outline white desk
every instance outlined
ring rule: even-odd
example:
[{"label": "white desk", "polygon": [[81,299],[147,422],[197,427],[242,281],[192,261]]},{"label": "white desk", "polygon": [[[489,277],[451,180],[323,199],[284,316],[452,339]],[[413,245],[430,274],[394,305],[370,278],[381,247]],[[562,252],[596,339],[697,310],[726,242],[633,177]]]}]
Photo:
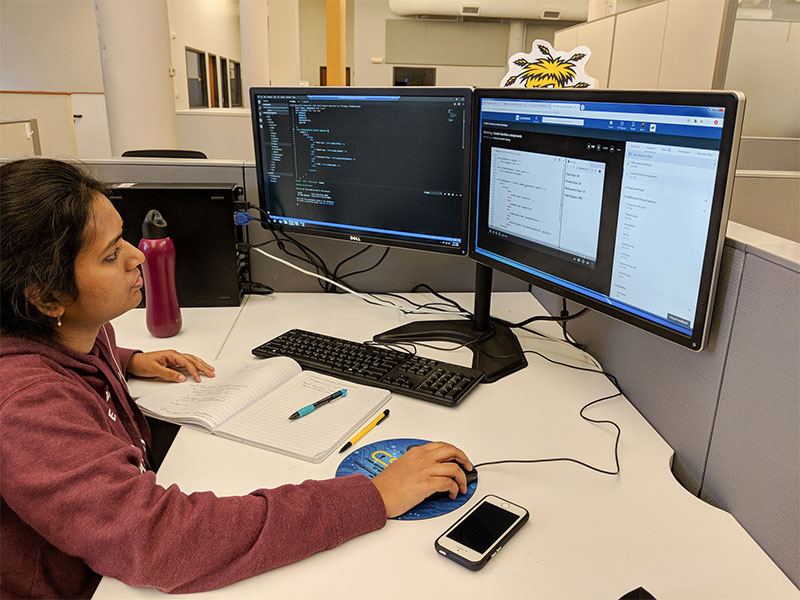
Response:
[{"label": "white desk", "polygon": [[[466,506],[444,517],[422,521],[390,521],[385,528],[296,563],[206,594],[210,598],[467,598],[616,598],[641,585],[658,598],[800,598],[800,592],[728,513],[711,507],[686,491],[670,474],[672,450],[625,398],[612,399],[588,410],[589,417],[614,419],[622,429],[619,477],[603,475],[571,463],[487,466],[479,470],[478,494]],[[614,392],[604,376],[569,370],[528,354],[529,367],[498,382],[480,386],[456,408],[449,408],[395,394],[389,403],[391,417],[363,441],[405,436],[450,441],[462,447],[475,463],[506,458],[572,457],[612,470],[614,429],[582,421],[577,411],[589,401]],[[250,297],[242,309],[185,309],[185,342],[200,332],[199,346],[190,350],[179,336],[173,340],[142,339],[144,311],[136,311],[115,322],[121,345],[132,345],[131,334],[139,329],[137,343],[147,350],[170,345],[209,358],[253,360],[249,349],[294,326],[360,341],[409,320],[393,310],[370,306],[351,296],[312,294],[279,294],[267,297]],[[185,492],[212,490],[219,495],[245,494],[257,488],[333,476],[341,456],[335,454],[317,466],[185,428],[179,433],[158,474],[160,484],[178,483]],[[434,553],[433,540],[480,497],[490,492],[528,507],[532,519],[482,571],[473,573]],[[518,321],[542,309],[527,293],[493,295],[493,314]],[[539,350],[555,360],[580,360],[580,352],[566,345],[522,334],[523,348]],[[159,595],[158,591],[130,587],[105,577],[94,597],[100,599],[146,598]],[[447,353],[421,348],[419,353],[467,365],[471,355],[465,350]],[[210,324],[207,310],[225,311],[226,317]],[[466,306],[472,306],[468,295],[455,295]],[[223,323],[235,320],[229,335]],[[140,391],[141,382],[134,382],[134,394]]]}]

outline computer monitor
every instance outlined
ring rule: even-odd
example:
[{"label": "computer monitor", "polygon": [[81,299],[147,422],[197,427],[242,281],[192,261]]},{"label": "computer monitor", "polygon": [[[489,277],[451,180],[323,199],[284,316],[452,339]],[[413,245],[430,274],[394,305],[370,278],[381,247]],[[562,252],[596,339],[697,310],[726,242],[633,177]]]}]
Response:
[{"label": "computer monitor", "polygon": [[269,88],[250,89],[260,206],[271,222],[287,231],[330,238],[463,255],[467,253],[468,209],[472,89],[468,88]]},{"label": "computer monitor", "polygon": [[654,91],[477,89],[474,99],[475,146],[473,228],[469,254],[474,260],[694,350],[702,350],[707,338],[724,240],[745,98],[738,92],[668,92]]}]

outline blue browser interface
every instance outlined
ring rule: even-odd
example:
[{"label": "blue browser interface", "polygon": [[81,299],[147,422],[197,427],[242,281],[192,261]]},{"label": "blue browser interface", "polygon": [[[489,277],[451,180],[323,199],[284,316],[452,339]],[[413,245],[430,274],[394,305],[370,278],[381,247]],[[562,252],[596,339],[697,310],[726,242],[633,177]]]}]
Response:
[{"label": "blue browser interface", "polygon": [[698,307],[698,296],[709,237],[710,218],[717,181],[725,107],[531,100],[508,98],[480,98],[479,113],[475,252],[551,283],[687,336],[692,334]]}]

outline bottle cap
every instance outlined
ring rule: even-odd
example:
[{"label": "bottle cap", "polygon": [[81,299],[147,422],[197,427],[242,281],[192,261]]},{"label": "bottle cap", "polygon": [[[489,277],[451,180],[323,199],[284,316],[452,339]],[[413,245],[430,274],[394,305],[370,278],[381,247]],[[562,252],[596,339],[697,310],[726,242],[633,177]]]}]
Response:
[{"label": "bottle cap", "polygon": [[168,233],[167,222],[158,210],[152,209],[146,215],[142,225],[142,237],[146,239],[158,239],[168,237]]}]

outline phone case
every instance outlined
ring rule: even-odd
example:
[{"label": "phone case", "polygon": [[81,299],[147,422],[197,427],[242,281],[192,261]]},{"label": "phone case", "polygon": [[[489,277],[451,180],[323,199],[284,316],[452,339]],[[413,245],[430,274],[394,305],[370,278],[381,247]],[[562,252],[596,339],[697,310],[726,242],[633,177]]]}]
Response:
[{"label": "phone case", "polygon": [[446,534],[442,533],[435,541],[434,546],[437,552],[446,556],[461,565],[471,570],[476,571],[480,570],[506,543],[529,519],[529,511],[523,507],[519,507],[524,509],[525,513],[515,526],[503,535],[485,555],[481,560],[476,562],[470,561],[446,548],[439,544],[439,539]]}]

